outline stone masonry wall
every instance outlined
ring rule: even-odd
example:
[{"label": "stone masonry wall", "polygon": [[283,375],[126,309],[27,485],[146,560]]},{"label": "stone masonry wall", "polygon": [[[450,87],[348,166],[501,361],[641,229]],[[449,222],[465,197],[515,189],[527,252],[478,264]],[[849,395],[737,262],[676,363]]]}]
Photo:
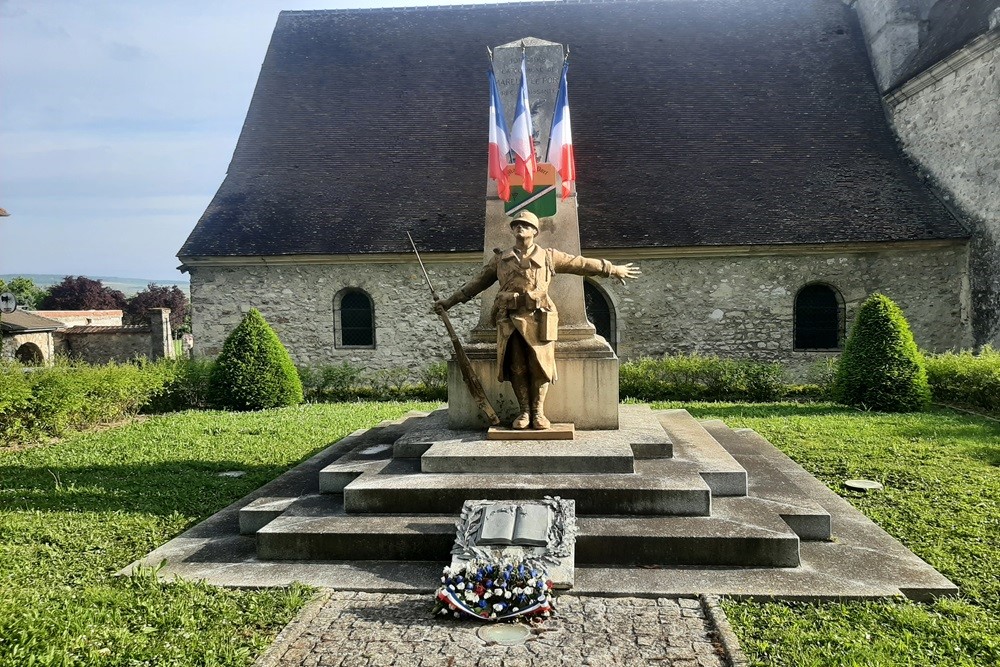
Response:
[{"label": "stone masonry wall", "polygon": [[853,4],[867,39],[872,66],[881,90],[886,90],[896,81],[910,57],[919,47],[922,34],[926,29],[926,25],[922,23],[936,0],[855,0]]},{"label": "stone masonry wall", "polygon": [[0,358],[5,359],[14,359],[17,351],[22,345],[29,344],[37,346],[42,355],[43,363],[51,363],[55,354],[54,349],[53,335],[49,332],[36,332],[32,333],[26,333],[4,336],[0,342]]},{"label": "stone masonry wall", "polygon": [[[643,277],[624,286],[605,280],[600,282],[616,307],[620,355],[624,359],[689,351],[786,362],[800,377],[815,360],[830,356],[828,352],[793,351],[793,306],[796,293],[805,284],[822,281],[835,287],[844,298],[848,325],[861,301],[871,293],[880,290],[898,302],[909,319],[919,346],[935,351],[970,345],[969,293],[964,245],[929,249],[900,249],[844,254],[812,254],[639,260]],[[442,324],[430,312],[430,299],[416,264],[285,265],[195,268],[191,272],[194,337],[198,355],[217,355],[225,338],[248,309],[256,306],[272,325],[298,365],[321,365],[347,361],[370,370],[392,367],[418,370],[451,354]],[[376,349],[337,349],[334,345],[333,297],[346,286],[364,289],[375,301]],[[442,295],[448,295],[476,272],[477,263],[428,264],[432,280]],[[450,310],[457,332],[466,336],[478,319],[478,304],[471,302]]]},{"label": "stone masonry wall", "polygon": [[[886,98],[895,129],[906,151],[920,166],[943,193],[944,197],[970,224],[972,231],[970,268],[974,309],[974,332],[976,343],[1000,345],[1000,175],[1000,38],[995,38],[993,47],[934,82],[932,77],[926,78],[929,84],[907,94],[906,86],[898,95]],[[922,83],[919,76],[908,86]]]},{"label": "stone masonry wall", "polygon": [[56,332],[58,351],[76,359],[80,359],[91,364],[103,364],[111,360],[123,362],[140,357],[149,358],[151,347],[150,340],[151,334],[148,327],[138,327],[130,328],[122,327],[121,331],[101,333],[94,332],[81,334],[64,334]]},{"label": "stone masonry wall", "polygon": [[[444,358],[450,347],[443,325],[431,311],[432,299],[417,264],[349,263],[345,264],[247,266],[227,268],[199,267],[191,270],[192,320],[196,354],[214,356],[218,354],[225,339],[251,307],[259,310],[288,349],[296,364],[314,366],[347,362],[371,370],[389,368],[412,368],[416,376],[421,368]],[[375,349],[337,348],[335,344],[333,305],[335,296],[346,287],[360,288],[373,299],[375,310]],[[471,263],[429,263],[427,269],[433,283],[443,297],[472,277],[477,265]],[[458,332],[468,332],[478,320],[478,309],[470,303],[453,309],[449,314]]]}]

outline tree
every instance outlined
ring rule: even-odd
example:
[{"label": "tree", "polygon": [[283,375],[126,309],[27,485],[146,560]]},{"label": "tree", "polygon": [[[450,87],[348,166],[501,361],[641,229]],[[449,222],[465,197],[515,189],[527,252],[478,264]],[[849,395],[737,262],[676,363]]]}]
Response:
[{"label": "tree", "polygon": [[294,405],[303,402],[303,393],[301,381],[287,351],[258,310],[252,308],[227,338],[212,370],[210,392],[214,403],[220,407],[237,410],[255,410]]},{"label": "tree", "polygon": [[95,280],[82,276],[65,276],[62,282],[52,287],[39,306],[42,310],[124,310],[126,303],[126,299],[123,293],[117,290],[104,286],[100,280]]},{"label": "tree", "polygon": [[0,292],[4,291],[8,291],[14,294],[19,308],[33,309],[37,308],[43,299],[48,295],[48,291],[36,285],[32,279],[19,276],[20,277],[13,278],[9,284],[0,279]]},{"label": "tree", "polygon": [[884,295],[876,293],[870,296],[860,308],[840,361],[834,385],[834,397],[838,402],[871,410],[894,412],[921,411],[930,401],[930,392],[923,358],[914,341],[912,333],[901,309],[890,299]]},{"label": "tree", "polygon": [[127,324],[145,324],[148,320],[147,311],[152,308],[171,308],[170,318],[171,328],[175,334],[180,332],[184,327],[190,306],[187,296],[180,288],[175,285],[169,286],[159,286],[154,283],[149,283],[146,289],[139,292],[127,300],[124,317]]}]

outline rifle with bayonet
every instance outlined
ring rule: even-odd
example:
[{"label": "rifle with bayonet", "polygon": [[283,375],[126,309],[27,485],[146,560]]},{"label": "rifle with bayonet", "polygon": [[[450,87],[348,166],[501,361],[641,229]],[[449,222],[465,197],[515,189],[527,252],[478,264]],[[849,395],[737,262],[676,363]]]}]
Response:
[{"label": "rifle with bayonet", "polygon": [[[438,314],[444,324],[455,350],[456,361],[458,362],[465,383],[475,401],[492,426],[500,425],[500,419],[488,399],[484,389],[478,377],[475,373],[468,357],[446,311],[436,309]],[[430,280],[411,235],[406,232],[434,301],[436,304],[440,299]]]}]

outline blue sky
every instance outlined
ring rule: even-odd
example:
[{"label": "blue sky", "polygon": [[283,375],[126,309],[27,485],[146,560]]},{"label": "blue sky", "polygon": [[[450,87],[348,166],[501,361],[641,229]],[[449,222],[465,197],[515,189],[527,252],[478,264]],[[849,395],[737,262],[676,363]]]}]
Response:
[{"label": "blue sky", "polygon": [[293,0],[0,0],[0,206],[12,215],[0,219],[0,272],[115,276],[161,280],[186,279],[177,270],[176,253],[222,181],[238,137],[279,10],[441,4],[425,0],[377,2],[333,0],[310,2]]}]

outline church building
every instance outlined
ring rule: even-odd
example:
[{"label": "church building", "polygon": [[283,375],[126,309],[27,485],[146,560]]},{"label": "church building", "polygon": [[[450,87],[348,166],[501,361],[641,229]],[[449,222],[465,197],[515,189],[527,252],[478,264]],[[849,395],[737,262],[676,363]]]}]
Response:
[{"label": "church building", "polygon": [[[423,367],[450,355],[450,348],[406,235],[411,232],[438,292],[449,295],[479,269],[493,250],[484,247],[484,211],[497,189],[487,183],[488,48],[531,37],[569,47],[569,93],[577,171],[576,201],[583,255],[640,265],[642,277],[625,285],[586,278],[584,290],[589,318],[622,359],[691,352],[783,362],[800,377],[815,363],[839,353],[859,304],[872,292],[884,292],[904,308],[919,346],[932,352],[1000,341],[1000,0],[598,0],[411,8],[283,12],[279,15],[238,144],[218,192],[177,255],[190,275],[196,353],[214,355],[249,307],[259,308],[300,366],[349,362],[369,370]],[[450,312],[459,333],[472,330],[480,310],[469,303]]]}]

